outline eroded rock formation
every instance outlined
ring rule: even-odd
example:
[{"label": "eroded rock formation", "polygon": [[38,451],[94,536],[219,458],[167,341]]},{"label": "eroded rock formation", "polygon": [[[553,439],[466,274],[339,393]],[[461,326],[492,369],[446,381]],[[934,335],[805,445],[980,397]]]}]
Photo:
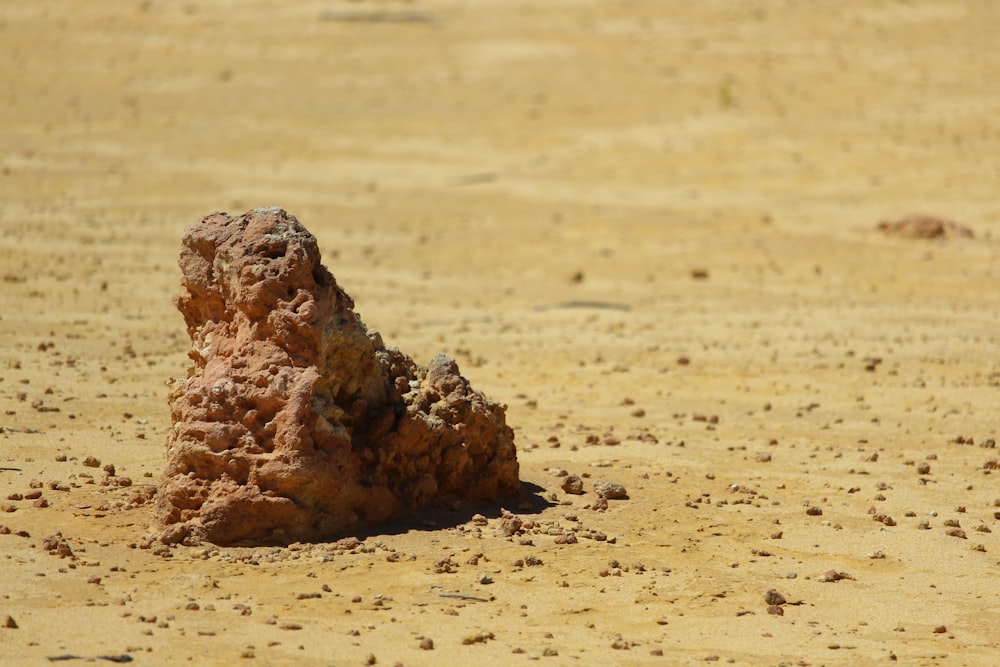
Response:
[{"label": "eroded rock formation", "polygon": [[168,437],[168,461],[156,500],[165,542],[206,540],[218,544],[277,544],[325,539],[400,516],[448,496],[484,501],[519,492],[518,466],[512,431],[505,423],[505,407],[470,387],[453,359],[439,354],[425,368],[383,342],[377,332],[370,332],[353,310],[353,301],[322,264],[316,240],[291,214],[270,207],[231,217],[220,212],[206,217],[186,230],[181,250],[182,292],[175,303],[186,321],[193,363],[186,379],[174,381],[169,397],[172,424]]}]

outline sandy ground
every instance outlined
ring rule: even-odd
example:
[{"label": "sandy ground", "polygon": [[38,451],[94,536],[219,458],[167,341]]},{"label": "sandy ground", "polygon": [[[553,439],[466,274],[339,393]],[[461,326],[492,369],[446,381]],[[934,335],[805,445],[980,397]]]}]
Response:
[{"label": "sandy ground", "polygon": [[[632,664],[843,665],[996,665],[1000,659],[1000,473],[988,469],[1000,425],[1000,199],[1000,52],[995,47],[1000,8],[990,1],[692,2],[677,0],[207,2],[36,0],[0,6],[0,457],[0,665],[47,664],[55,656],[129,656],[135,664],[388,665]],[[145,498],[165,462],[166,380],[185,374],[187,339],[173,302],[182,229],[206,213],[265,205],[286,207],[318,237],[325,260],[369,326],[425,364],[437,351],[454,355],[474,385],[506,403],[517,437],[525,494],[508,505],[534,528],[508,539],[499,531],[499,506],[439,510],[344,542],[281,548],[139,548],[154,519]],[[875,225],[911,212],[951,218],[974,233],[930,240],[889,237]],[[629,497],[596,511],[592,484],[601,478],[626,485]],[[560,471],[588,476],[582,497],[562,492]],[[784,595],[783,616],[767,612],[770,589]],[[108,463],[133,486],[103,485]],[[57,530],[74,556],[58,554]]]}]

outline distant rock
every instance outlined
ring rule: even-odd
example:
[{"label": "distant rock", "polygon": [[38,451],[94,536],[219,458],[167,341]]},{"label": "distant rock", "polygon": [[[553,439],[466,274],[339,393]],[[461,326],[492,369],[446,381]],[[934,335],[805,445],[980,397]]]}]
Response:
[{"label": "distant rock", "polygon": [[628,499],[628,494],[626,488],[619,483],[603,480],[593,483],[593,490],[599,498],[610,499]]},{"label": "distant rock", "polygon": [[879,223],[877,228],[887,235],[915,239],[928,239],[948,237],[974,238],[972,230],[953,221],[926,215],[910,215],[894,221],[883,221]]},{"label": "distant rock", "polygon": [[175,302],[187,324],[193,364],[186,379],[173,381],[169,397],[172,424],[168,436],[167,466],[155,500],[165,542],[206,540],[218,544],[275,544],[323,540],[393,519],[447,496],[483,500],[518,494],[520,484],[513,431],[505,424],[505,407],[471,387],[452,358],[439,354],[424,368],[394,347],[386,347],[377,332],[369,331],[353,309],[353,302],[322,263],[316,240],[295,218],[279,208],[262,208],[234,218],[221,212],[210,215],[185,230],[180,259],[182,292]]}]

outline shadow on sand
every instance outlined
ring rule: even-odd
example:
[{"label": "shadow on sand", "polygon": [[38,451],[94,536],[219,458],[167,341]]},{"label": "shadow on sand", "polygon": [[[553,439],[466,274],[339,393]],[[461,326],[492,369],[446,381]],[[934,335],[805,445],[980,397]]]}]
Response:
[{"label": "shadow on sand", "polygon": [[380,536],[405,534],[411,531],[434,531],[455,527],[470,522],[477,513],[490,519],[499,518],[502,508],[520,515],[532,515],[537,514],[554,504],[543,496],[544,488],[529,482],[522,481],[519,495],[491,502],[471,502],[455,498],[444,499],[430,507],[404,518],[356,531],[350,536],[362,540]]}]

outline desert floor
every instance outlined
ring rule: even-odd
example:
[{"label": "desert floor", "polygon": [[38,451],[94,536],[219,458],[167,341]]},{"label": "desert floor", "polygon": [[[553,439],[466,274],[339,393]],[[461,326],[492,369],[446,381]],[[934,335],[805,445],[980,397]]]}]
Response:
[{"label": "desert floor", "polygon": [[[1000,480],[994,439],[1000,435],[1000,49],[1000,4],[986,1],[912,0],[689,2],[685,0],[301,1],[32,0],[0,6],[0,569],[0,665],[30,665],[61,657],[132,659],[135,664],[386,665],[636,664],[837,665],[996,665],[1000,657]],[[177,256],[184,228],[207,213],[273,205],[287,208],[317,236],[326,262],[369,326],[424,364],[438,351],[454,355],[475,386],[505,403],[517,437],[525,495],[502,504],[535,527],[508,539],[499,530],[500,505],[435,510],[345,541],[278,549],[150,546],[155,519],[147,499],[165,463],[166,381],[186,374],[188,338],[172,300],[178,290]],[[920,240],[881,232],[876,225],[913,212],[953,220],[973,232]],[[601,478],[626,485],[629,497],[596,511],[592,484]],[[589,476],[582,497],[561,491],[562,472]],[[771,588],[786,598],[777,615],[764,599]]]}]

